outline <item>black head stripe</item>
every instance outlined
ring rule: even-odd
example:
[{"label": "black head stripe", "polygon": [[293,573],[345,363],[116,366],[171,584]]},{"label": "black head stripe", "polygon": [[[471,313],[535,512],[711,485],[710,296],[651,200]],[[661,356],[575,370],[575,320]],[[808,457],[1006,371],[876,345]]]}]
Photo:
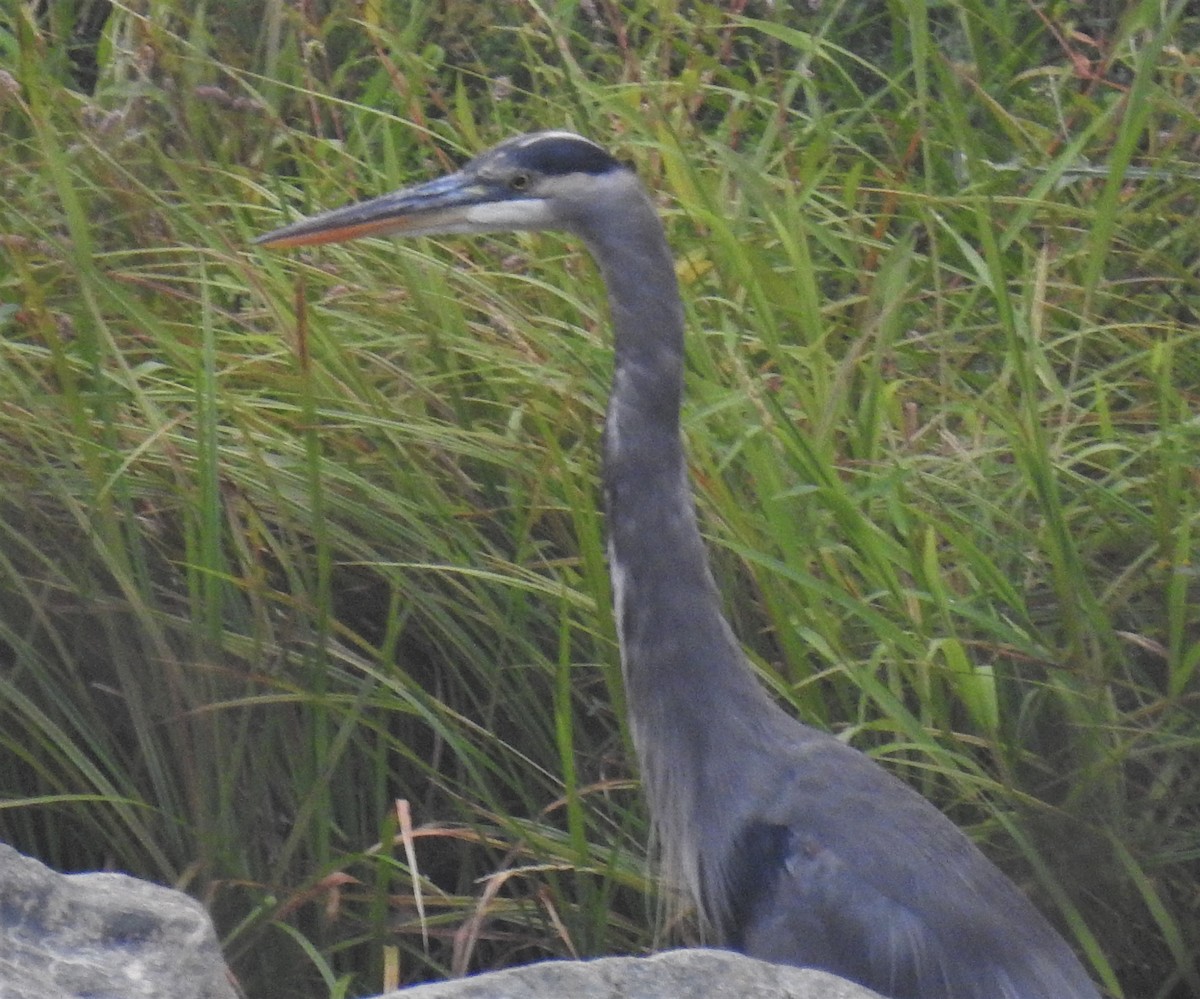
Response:
[{"label": "black head stripe", "polygon": [[548,176],[561,176],[573,173],[599,175],[623,168],[622,164],[602,148],[583,138],[566,133],[548,132],[521,137],[506,148],[511,164]]}]

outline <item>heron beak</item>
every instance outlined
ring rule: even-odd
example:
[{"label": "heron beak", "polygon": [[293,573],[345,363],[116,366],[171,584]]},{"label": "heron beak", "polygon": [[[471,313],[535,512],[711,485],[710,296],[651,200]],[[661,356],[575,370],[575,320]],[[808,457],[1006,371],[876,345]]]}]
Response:
[{"label": "heron beak", "polygon": [[436,235],[495,232],[518,228],[539,228],[546,215],[546,203],[537,198],[522,198],[472,175],[460,172],[372,199],[322,213],[257,237],[253,242],[277,251],[292,246],[315,246],[325,243],[338,243],[371,235]]},{"label": "heron beak", "polygon": [[367,236],[401,234],[408,236],[478,232],[485,228],[478,219],[472,219],[473,210],[496,200],[495,190],[479,180],[460,172],[416,186],[399,190],[373,199],[318,214],[257,237],[253,243],[274,249],[342,242]]}]

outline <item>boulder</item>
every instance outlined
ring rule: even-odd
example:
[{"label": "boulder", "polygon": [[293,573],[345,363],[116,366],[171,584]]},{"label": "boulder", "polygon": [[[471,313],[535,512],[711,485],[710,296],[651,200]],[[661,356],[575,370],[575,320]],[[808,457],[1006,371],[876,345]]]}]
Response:
[{"label": "boulder", "polygon": [[668,951],[646,958],[614,957],[583,961],[551,961],[450,981],[421,985],[385,994],[378,999],[578,999],[880,999],[876,993],[825,972],[770,964],[727,951],[691,949]]},{"label": "boulder", "polygon": [[[208,915],[201,904],[179,892],[121,874],[101,873],[62,875],[0,843],[0,999],[238,999]],[[552,961],[456,980],[421,985],[386,994],[379,999],[759,999],[878,999],[877,994],[824,972],[769,964],[723,950],[674,950],[646,958],[617,957],[583,961]]]},{"label": "boulder", "polygon": [[0,995],[5,999],[83,999],[236,999],[211,921],[202,905],[183,893],[121,874],[97,873],[62,875],[0,843]]}]

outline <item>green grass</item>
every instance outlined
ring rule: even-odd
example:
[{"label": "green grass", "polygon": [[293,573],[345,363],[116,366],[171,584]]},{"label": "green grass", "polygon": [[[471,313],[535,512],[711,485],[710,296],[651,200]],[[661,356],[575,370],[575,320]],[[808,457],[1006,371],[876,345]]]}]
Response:
[{"label": "green grass", "polygon": [[0,17],[0,482],[0,838],[63,869],[116,868],[181,887],[207,902],[248,995],[366,995],[391,984],[560,956],[640,952],[690,932],[655,929],[655,887],[645,865],[646,821],[626,736],[596,487],[597,449],[610,363],[602,287],[579,246],[554,236],[357,244],[289,256],[252,249],[249,238],[304,213],[434,175],[514,130],[569,126],[615,147],[658,193],[679,265],[691,328],[685,425],[701,517],[733,622],[768,685],[804,719],[836,731],[925,792],[1035,897],[1114,994],[1175,999],[1200,993],[1200,785],[1198,544],[1200,423],[1196,184],[1200,21],[1186,4],[907,3],[746,6],[747,17],[704,4],[329,4],[324,21],[306,21],[305,6],[153,2],[113,8],[95,47],[95,92],[81,75],[94,5],[50,2],[41,21],[17,4]]}]

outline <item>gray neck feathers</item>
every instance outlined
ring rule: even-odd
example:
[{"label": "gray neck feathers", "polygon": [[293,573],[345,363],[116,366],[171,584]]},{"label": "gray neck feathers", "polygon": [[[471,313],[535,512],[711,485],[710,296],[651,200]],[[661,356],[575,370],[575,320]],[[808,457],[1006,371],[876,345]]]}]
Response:
[{"label": "gray neck feathers", "polygon": [[[625,197],[619,216],[611,213],[578,230],[601,269],[607,284],[615,338],[615,367],[604,437],[604,489],[613,595],[632,728],[666,876],[700,902],[701,878],[694,824],[702,818],[689,813],[690,804],[705,797],[680,783],[684,771],[701,781],[715,770],[706,763],[736,750],[740,737],[749,748],[759,723],[778,711],[755,679],[725,619],[697,524],[680,432],[684,324],[672,257],[653,204],[643,195],[632,212]],[[730,717],[748,719],[744,734],[727,724]],[[692,758],[688,767],[674,765],[685,754]],[[713,729],[716,718],[722,718],[721,732]]]}]

